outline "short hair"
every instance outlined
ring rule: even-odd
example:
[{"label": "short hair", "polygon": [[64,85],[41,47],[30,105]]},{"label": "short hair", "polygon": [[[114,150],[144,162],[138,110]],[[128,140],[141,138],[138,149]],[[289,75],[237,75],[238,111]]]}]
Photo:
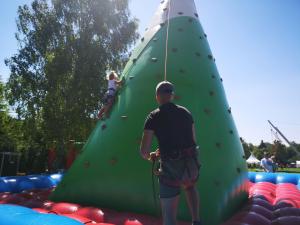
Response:
[{"label": "short hair", "polygon": [[156,87],[156,95],[168,94],[173,95],[174,93],[174,85],[171,83],[167,81],[162,81],[164,82],[160,82]]}]

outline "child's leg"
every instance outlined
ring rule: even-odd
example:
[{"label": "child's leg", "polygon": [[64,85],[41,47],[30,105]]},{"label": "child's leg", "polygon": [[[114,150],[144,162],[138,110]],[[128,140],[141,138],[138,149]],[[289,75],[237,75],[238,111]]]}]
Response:
[{"label": "child's leg", "polygon": [[105,116],[108,117],[109,117],[110,110],[114,102],[114,96],[111,96],[108,101],[108,103],[105,108]]},{"label": "child's leg", "polygon": [[110,98],[108,92],[106,92],[104,96],[103,103],[104,101],[104,104],[102,108],[100,110],[98,114],[98,119],[102,119],[103,116],[107,109],[106,110],[108,103],[109,105]]},{"label": "child's leg", "polygon": [[102,118],[105,111],[106,106],[103,106],[100,110],[98,114],[98,119],[101,119]]}]

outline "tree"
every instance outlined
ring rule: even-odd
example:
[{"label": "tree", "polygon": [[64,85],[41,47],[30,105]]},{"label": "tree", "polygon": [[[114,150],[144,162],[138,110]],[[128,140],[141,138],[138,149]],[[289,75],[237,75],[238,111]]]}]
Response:
[{"label": "tree", "polygon": [[8,109],[6,101],[4,97],[4,91],[5,87],[1,80],[1,76],[0,79],[0,152],[5,151],[5,152],[10,151],[14,151],[16,147],[14,142],[9,134],[10,129],[9,128],[9,121],[10,119],[8,113]]},{"label": "tree", "polygon": [[[4,95],[4,85],[1,80],[1,76],[0,78],[0,112],[3,112],[1,113],[6,112],[7,110],[7,106],[5,102]],[[4,116],[2,114],[0,115]]]},{"label": "tree", "polygon": [[262,139],[258,147],[260,149],[266,149],[267,147],[267,146],[264,142]]},{"label": "tree", "polygon": [[251,150],[247,142],[244,142],[246,141],[242,138],[240,138],[244,151],[245,155],[245,158],[248,159],[249,158],[251,154]]},{"label": "tree", "polygon": [[40,136],[48,143],[56,140],[62,145],[67,139],[86,139],[95,121],[91,119],[98,109],[106,87],[105,74],[107,70],[113,68],[120,70],[128,57],[127,52],[138,37],[137,30],[137,20],[131,18],[128,6],[128,0],[39,0],[34,0],[30,6],[26,5],[19,7],[17,23],[18,31],[16,35],[20,48],[17,54],[6,60],[6,64],[10,67],[11,73],[8,83],[8,95],[9,104],[15,107],[19,117],[24,120],[24,125],[29,132],[32,140]]},{"label": "tree", "polygon": [[275,140],[272,147],[272,153],[275,157],[277,162],[286,164],[288,160],[288,156],[287,147],[284,145],[279,141]]}]

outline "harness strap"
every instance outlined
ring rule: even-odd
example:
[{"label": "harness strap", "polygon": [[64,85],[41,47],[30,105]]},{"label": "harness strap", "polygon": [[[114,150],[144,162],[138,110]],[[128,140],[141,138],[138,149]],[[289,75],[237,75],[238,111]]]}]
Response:
[{"label": "harness strap", "polygon": [[191,147],[189,148],[183,149],[179,149],[166,154],[161,154],[161,157],[163,161],[173,160],[177,160],[190,157],[194,157],[196,155],[197,151],[196,152],[196,147]]},{"label": "harness strap", "polygon": [[[197,158],[197,151],[195,147],[190,147],[192,148],[183,149],[178,151],[173,155],[166,157],[162,158],[161,161],[162,171],[156,171],[156,173],[160,178],[160,182],[166,185],[171,186],[178,186],[178,185],[183,177],[184,176],[193,183],[197,181],[199,177],[199,173],[200,165]],[[190,167],[189,162],[189,161],[194,164],[193,167],[195,169],[197,168],[198,172],[196,176],[196,173],[194,178],[193,176],[192,167]],[[179,170],[174,167],[175,166],[178,160],[178,167],[181,163],[180,169]]]}]

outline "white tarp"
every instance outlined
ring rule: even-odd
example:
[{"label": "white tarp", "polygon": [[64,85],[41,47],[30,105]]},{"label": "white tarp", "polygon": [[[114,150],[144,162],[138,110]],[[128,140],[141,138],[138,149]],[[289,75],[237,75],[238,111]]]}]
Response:
[{"label": "white tarp", "polygon": [[296,161],[296,167],[299,168],[300,168],[300,161]]},{"label": "white tarp", "polygon": [[260,160],[259,160],[251,153],[250,157],[245,161],[249,164],[260,164]]}]

